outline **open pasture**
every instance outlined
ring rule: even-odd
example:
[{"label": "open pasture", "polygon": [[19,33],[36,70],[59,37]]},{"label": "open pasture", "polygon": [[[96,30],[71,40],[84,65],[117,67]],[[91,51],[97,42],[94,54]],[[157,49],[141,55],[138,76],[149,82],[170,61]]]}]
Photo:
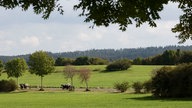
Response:
[{"label": "open pasture", "polygon": [[[170,99],[160,99],[152,97],[151,94],[144,94],[122,93],[116,93],[112,91],[96,91],[92,90],[91,92],[85,92],[82,90],[77,90],[73,92],[64,91],[58,88],[54,90],[47,89],[46,91],[38,91],[38,89],[34,89],[25,91],[26,90],[20,90],[8,93],[0,93],[0,108],[129,108],[186,108],[191,108],[192,106],[191,98],[175,99],[176,98]],[[132,66],[129,70],[125,71],[113,72],[104,72],[105,66],[85,66],[93,70],[92,75],[89,84],[92,87],[97,87],[112,88],[114,83],[118,81],[129,81],[130,83],[136,81],[144,81],[150,78],[151,72],[154,69],[162,66]],[[56,67],[57,70],[58,71],[50,75],[44,77],[44,86],[60,86],[60,83],[67,83],[62,73],[63,67]],[[33,85],[37,85],[40,83],[40,79],[38,76],[32,75],[28,73],[24,73],[26,74],[18,80],[23,83],[26,82]],[[75,83],[76,87],[80,87],[85,85],[80,84],[77,77]],[[6,79],[6,74],[4,74],[0,77]],[[80,66],[76,68],[81,68]]]},{"label": "open pasture", "polygon": [[[125,71],[121,71],[109,72],[104,71],[105,69],[105,65],[92,65],[88,66],[76,66],[77,70],[79,68],[86,67],[92,70],[91,75],[91,77],[89,81],[89,86],[92,87],[96,87],[113,88],[113,84],[116,82],[129,81],[127,82],[132,83],[136,81],[143,81],[147,80],[151,77],[151,73],[153,69],[159,68],[162,66],[148,66],[138,65],[134,65],[129,69]],[[63,74],[64,67],[62,66],[60,67],[56,67],[56,72],[49,75],[46,75],[43,80],[43,85],[47,87],[60,87],[61,84],[69,83],[70,81],[71,80],[66,80]],[[28,72],[27,72],[21,77],[19,77],[19,83],[27,83],[33,86],[39,86],[40,84],[40,77],[35,75],[33,75]],[[84,84],[80,83],[78,76],[74,77],[74,83],[75,87],[84,87]],[[1,79],[7,79],[7,75],[4,73],[3,75],[2,73]],[[11,78],[15,80],[17,79],[13,78]]]}]

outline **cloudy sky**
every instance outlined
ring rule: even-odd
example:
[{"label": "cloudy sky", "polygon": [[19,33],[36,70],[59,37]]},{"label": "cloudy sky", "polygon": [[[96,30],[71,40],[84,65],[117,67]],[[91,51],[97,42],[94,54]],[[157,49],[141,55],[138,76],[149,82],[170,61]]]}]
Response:
[{"label": "cloudy sky", "polygon": [[[161,20],[157,21],[158,28],[150,28],[146,23],[139,28],[135,28],[135,25],[130,25],[127,30],[128,31],[123,32],[119,30],[117,25],[111,25],[108,27],[96,27],[93,29],[88,28],[93,23],[84,23],[82,17],[78,17],[79,11],[73,11],[73,4],[75,3],[68,0],[64,2],[64,15],[61,15],[57,12],[52,13],[51,17],[47,20],[43,20],[40,15],[34,15],[31,9],[26,12],[21,11],[21,9],[7,10],[0,8],[0,18],[1,16],[0,25],[0,55],[16,55],[32,53],[35,51],[40,50],[55,52],[61,52],[81,50],[98,49],[115,48],[113,49],[126,48],[132,48],[145,47],[158,46],[175,45],[179,45],[175,34],[171,32],[171,28],[178,22],[179,16],[182,12],[177,9],[177,5],[171,4],[165,7],[164,11],[161,14]],[[187,41],[184,45],[191,45],[191,41]]]}]

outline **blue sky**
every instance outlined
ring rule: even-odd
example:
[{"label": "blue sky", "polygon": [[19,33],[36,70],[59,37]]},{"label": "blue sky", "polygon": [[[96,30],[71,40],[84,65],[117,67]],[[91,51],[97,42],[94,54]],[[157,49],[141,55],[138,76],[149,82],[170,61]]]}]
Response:
[{"label": "blue sky", "polygon": [[[84,17],[78,17],[79,11],[73,11],[73,6],[74,2],[68,0],[63,2],[65,13],[64,11],[64,15],[61,15],[57,12],[52,13],[48,20],[43,20],[40,15],[35,15],[32,10],[24,12],[19,8],[12,10],[5,10],[4,8],[0,8],[0,18],[1,16],[0,25],[0,55],[18,55],[32,53],[38,50],[41,50],[55,52],[63,52],[80,50],[99,49],[103,49],[112,48],[116,49],[123,48],[132,48],[145,47],[158,46],[175,45],[179,45],[175,34],[171,32],[171,28],[179,21],[179,16],[182,12],[177,9],[177,4],[170,4],[165,7],[164,11],[161,12],[161,20],[156,21],[158,28],[150,28],[146,23],[139,28],[135,28],[135,25],[129,25],[126,31],[124,33],[118,29],[118,25],[111,25],[108,27],[96,27],[93,29],[88,28],[92,23],[83,23]],[[187,42],[180,45],[191,45],[191,41],[187,41]]]}]

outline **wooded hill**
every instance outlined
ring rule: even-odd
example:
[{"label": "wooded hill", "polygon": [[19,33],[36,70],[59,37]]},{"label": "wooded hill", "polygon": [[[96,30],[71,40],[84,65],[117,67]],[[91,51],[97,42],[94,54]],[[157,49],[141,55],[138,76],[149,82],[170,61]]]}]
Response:
[{"label": "wooded hill", "polygon": [[[192,49],[192,45],[190,46],[172,46],[160,47],[156,47],[138,48],[128,48],[120,49],[114,50],[116,49],[95,49],[83,51],[65,52],[57,53],[53,53],[49,52],[50,55],[56,59],[56,58],[61,57],[70,58],[74,58],[74,59],[81,56],[96,57],[102,58],[111,61],[123,58],[133,59],[132,60],[139,57],[144,58],[150,57],[153,56],[160,54],[161,54],[166,50],[175,50],[180,49],[182,51],[191,51]],[[26,59],[27,62],[30,54],[26,54],[28,55],[9,56],[0,56],[0,60],[4,61],[2,62],[6,62],[11,59],[19,57]]]}]

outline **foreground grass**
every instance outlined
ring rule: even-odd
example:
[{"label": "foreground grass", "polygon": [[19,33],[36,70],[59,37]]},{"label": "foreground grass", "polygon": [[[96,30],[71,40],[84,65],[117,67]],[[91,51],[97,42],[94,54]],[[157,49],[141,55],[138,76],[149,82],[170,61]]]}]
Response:
[{"label": "foreground grass", "polygon": [[2,93],[0,95],[0,108],[129,108],[180,108],[190,108],[192,107],[192,103],[190,100],[192,99],[158,99],[154,98],[149,94],[130,94],[122,93],[124,94],[116,93],[96,92],[39,92],[35,91],[37,92],[32,92]]},{"label": "foreground grass", "polygon": [[[127,81],[130,83],[132,83],[138,81],[144,81],[148,80],[151,76],[151,74],[152,70],[158,68],[162,66],[139,66],[134,65],[129,69],[125,71],[106,72],[104,71],[105,69],[105,65],[91,65],[89,66],[76,66],[76,68],[79,68],[86,67],[92,70],[91,77],[89,81],[89,86],[92,87],[99,87],[112,88],[114,83],[117,82]],[[55,87],[60,87],[61,84],[69,83],[71,81],[65,79],[63,74],[62,72],[64,68],[63,66],[61,67],[56,67],[56,72],[49,75],[47,75],[44,77],[43,84],[44,86]],[[19,78],[19,83],[27,83],[31,85],[36,85],[36,86],[40,85],[40,77],[35,75],[32,75],[28,72],[26,72],[23,76]],[[77,87],[84,87],[85,85],[81,83],[80,82],[77,76],[74,79],[74,85]],[[0,77],[7,80],[7,77],[5,73]]]}]

